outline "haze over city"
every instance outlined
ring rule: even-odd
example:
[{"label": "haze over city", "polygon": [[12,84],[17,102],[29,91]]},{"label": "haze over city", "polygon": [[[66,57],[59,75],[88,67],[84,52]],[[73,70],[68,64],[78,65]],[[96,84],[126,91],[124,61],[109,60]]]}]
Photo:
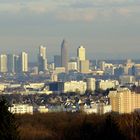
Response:
[{"label": "haze over city", "polygon": [[139,51],[140,43],[139,39],[140,35],[140,27],[139,29],[140,20],[139,16],[140,12],[140,0],[88,0],[84,1],[80,0],[74,1],[76,0],[39,0],[41,1],[33,0],[26,0],[22,1],[12,0],[0,0],[0,17],[1,21],[0,26],[0,53],[18,53],[24,50],[29,54],[32,61],[37,54],[39,45],[41,44],[47,47],[47,54],[48,58],[53,57],[53,55],[60,53],[60,48],[63,37],[67,40],[69,48],[69,52],[72,56],[76,55],[76,48],[81,45],[85,47],[87,51],[87,57],[93,59],[97,58],[106,59],[111,58],[115,59],[120,58],[139,58]]}]

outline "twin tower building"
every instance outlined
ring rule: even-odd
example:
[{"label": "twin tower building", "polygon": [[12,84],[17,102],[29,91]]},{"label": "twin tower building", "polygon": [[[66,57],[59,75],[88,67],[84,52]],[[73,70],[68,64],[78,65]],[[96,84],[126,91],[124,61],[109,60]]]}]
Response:
[{"label": "twin tower building", "polygon": [[9,72],[10,73],[15,73],[28,72],[28,54],[25,52],[21,52],[21,53],[20,55],[10,54],[6,55],[8,54],[1,54],[0,57],[0,72],[3,73]]}]

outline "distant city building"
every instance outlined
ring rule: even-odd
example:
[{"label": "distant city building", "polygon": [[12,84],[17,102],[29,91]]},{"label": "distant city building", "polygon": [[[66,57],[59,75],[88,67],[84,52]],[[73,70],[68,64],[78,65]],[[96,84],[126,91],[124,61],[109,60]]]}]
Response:
[{"label": "distant city building", "polygon": [[115,68],[114,71],[114,75],[117,77],[121,76],[122,74],[123,76],[124,71],[123,67],[119,66]]},{"label": "distant city building", "polygon": [[130,113],[135,111],[136,110],[140,110],[140,94],[134,93],[136,92],[132,92],[127,88],[120,88],[114,91],[110,91],[109,95],[108,95],[110,99],[110,103],[112,107],[112,111],[120,113]]},{"label": "distant city building", "polygon": [[71,92],[75,92],[80,94],[84,94],[87,88],[86,82],[80,81],[70,81],[68,82],[55,82],[49,83],[49,87],[50,91],[59,92],[65,92],[63,93]]},{"label": "distant city building", "polygon": [[76,72],[78,68],[77,67],[77,62],[68,62],[68,69],[69,71],[73,71],[76,70]]},{"label": "distant city building", "polygon": [[79,60],[79,61],[86,60],[86,55],[85,52],[86,54],[85,49],[83,46],[80,46],[77,50],[77,56]]},{"label": "distant city building", "polygon": [[68,60],[69,62],[68,53],[68,48],[67,43],[64,39],[61,45],[61,65],[63,68],[64,66],[67,73],[68,70]]},{"label": "distant city building", "polygon": [[19,65],[15,63],[17,63],[16,60],[16,55],[12,54],[8,54],[7,56],[7,60],[8,72],[11,73],[15,73],[16,71],[16,65]]},{"label": "distant city building", "polygon": [[86,51],[84,47],[82,46],[80,46],[77,50],[77,59],[78,71],[81,73],[85,74],[89,73],[89,60],[86,60]]},{"label": "distant city building", "polygon": [[80,66],[80,73],[86,74],[89,73],[89,60],[81,60],[79,64]]},{"label": "distant city building", "polygon": [[32,67],[31,71],[31,75],[38,75],[38,67],[36,66],[34,67]]},{"label": "distant city building", "polygon": [[53,72],[55,69],[55,64],[53,63],[49,63],[47,68],[49,72]]},{"label": "distant city building", "polygon": [[101,61],[100,60],[99,65],[100,70],[104,71],[104,74],[107,75],[114,75],[115,69],[117,67],[113,67],[115,66],[111,63],[106,63],[105,61]]},{"label": "distant city building", "polygon": [[55,92],[63,92],[64,90],[64,82],[51,82],[53,83],[49,83],[49,90]]},{"label": "distant city building", "polygon": [[105,67],[104,74],[107,75],[114,75],[115,73],[115,68],[117,67],[112,66],[110,67]]},{"label": "distant city building", "polygon": [[[30,83],[26,85],[26,83],[23,87],[26,89],[42,89],[43,88],[45,84],[43,83],[39,83],[41,82],[37,83]],[[14,86],[14,85],[13,84],[13,86]]]},{"label": "distant city building", "polygon": [[43,59],[46,59],[46,47],[45,47],[41,45],[39,48],[39,55],[43,57]]},{"label": "distant city building", "polygon": [[0,72],[4,73],[7,72],[7,55],[5,54],[1,54],[0,57]]},{"label": "distant city building", "polygon": [[38,71],[41,72],[45,72],[47,69],[47,64],[46,51],[46,47],[45,47],[41,45],[39,48],[39,52],[38,61]]},{"label": "distant city building", "polygon": [[55,55],[54,57],[54,61],[55,67],[61,67],[61,56],[59,55]]},{"label": "distant city building", "polygon": [[57,82],[58,81],[58,77],[56,73],[52,73],[51,76],[51,81],[53,82]]},{"label": "distant city building", "polygon": [[71,81],[69,82],[65,82],[64,85],[64,91],[65,93],[70,92],[76,92],[82,94],[84,94],[87,88],[87,86],[86,82],[80,81]]},{"label": "distant city building", "polygon": [[106,62],[104,61],[100,61],[99,63],[99,67],[103,72],[105,70],[105,66]]},{"label": "distant city building", "polygon": [[56,74],[63,73],[65,73],[66,72],[65,67],[56,67],[54,71]]},{"label": "distant city building", "polygon": [[132,75],[136,76],[140,76],[140,64],[135,64],[132,68]]},{"label": "distant city building", "polygon": [[127,59],[126,62],[123,67],[124,69],[124,75],[128,75],[131,74],[131,70],[134,65],[134,61],[133,63],[131,59]]},{"label": "distant city building", "polygon": [[16,55],[14,57],[15,64],[14,62],[15,68],[15,73],[20,73],[21,71],[21,65],[20,56]]},{"label": "distant city building", "polygon": [[134,76],[126,75],[122,75],[124,76],[120,76],[120,84],[123,85],[130,83],[134,84],[135,82],[135,77]]},{"label": "distant city building", "polygon": [[116,80],[100,80],[96,82],[96,88],[99,89],[105,90],[117,87],[119,84],[120,83]]},{"label": "distant city building", "polygon": [[21,68],[21,72],[28,72],[28,54],[26,52],[22,52],[20,56],[20,60]]},{"label": "distant city building", "polygon": [[87,81],[87,90],[91,91],[95,91],[96,87],[96,82],[95,78],[88,78]]}]

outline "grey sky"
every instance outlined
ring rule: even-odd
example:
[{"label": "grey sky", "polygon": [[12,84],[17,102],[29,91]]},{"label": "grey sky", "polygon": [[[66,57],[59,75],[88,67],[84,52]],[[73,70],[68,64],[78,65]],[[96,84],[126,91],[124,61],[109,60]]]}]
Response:
[{"label": "grey sky", "polygon": [[33,56],[37,55],[38,47],[41,44],[47,46],[47,52],[49,56],[60,53],[60,47],[63,37],[68,41],[69,45],[70,54],[75,55],[76,50],[79,45],[84,45],[90,58],[125,58],[129,57],[136,58],[140,58],[140,4],[140,0],[23,0],[0,0],[0,53],[18,53],[23,50],[29,53],[31,58],[33,59]]}]

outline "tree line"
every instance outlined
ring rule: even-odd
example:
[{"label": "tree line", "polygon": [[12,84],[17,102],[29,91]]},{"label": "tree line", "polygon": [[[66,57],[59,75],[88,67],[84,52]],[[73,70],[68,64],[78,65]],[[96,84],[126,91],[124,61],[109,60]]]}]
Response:
[{"label": "tree line", "polygon": [[110,113],[102,115],[96,114],[92,114],[88,115],[81,112],[77,113],[68,113],[64,112],[56,113],[47,113],[41,114],[37,113],[33,115],[26,114],[22,115],[14,115],[9,112],[7,103],[4,101],[0,101],[0,140],[101,140],[105,139],[112,140],[140,140],[140,113],[136,112],[135,112],[131,114],[126,114]]}]

